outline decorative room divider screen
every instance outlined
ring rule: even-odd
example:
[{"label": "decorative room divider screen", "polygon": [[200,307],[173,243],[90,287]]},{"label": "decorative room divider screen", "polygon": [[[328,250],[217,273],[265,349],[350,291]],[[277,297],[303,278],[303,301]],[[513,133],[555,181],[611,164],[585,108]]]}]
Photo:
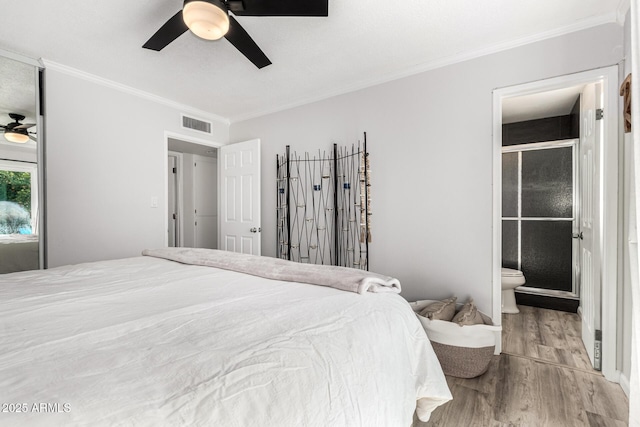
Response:
[{"label": "decorative room divider screen", "polygon": [[370,167],[365,132],[363,144],[352,145],[351,149],[333,144],[333,153],[318,152],[318,156],[292,154],[287,144],[284,156],[277,156],[277,257],[298,262],[342,266],[368,270],[368,246],[371,241],[370,218],[371,214]]}]

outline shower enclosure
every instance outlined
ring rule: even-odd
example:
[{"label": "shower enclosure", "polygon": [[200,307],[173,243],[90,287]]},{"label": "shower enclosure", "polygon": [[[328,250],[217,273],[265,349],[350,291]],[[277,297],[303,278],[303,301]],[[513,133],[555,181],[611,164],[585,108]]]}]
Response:
[{"label": "shower enclosure", "polygon": [[578,139],[503,146],[502,163],[503,196],[502,205],[502,242],[503,266],[523,271],[526,281],[525,286],[519,288],[519,292],[574,299],[578,299],[578,282],[577,243],[579,223],[578,219],[577,160]]}]

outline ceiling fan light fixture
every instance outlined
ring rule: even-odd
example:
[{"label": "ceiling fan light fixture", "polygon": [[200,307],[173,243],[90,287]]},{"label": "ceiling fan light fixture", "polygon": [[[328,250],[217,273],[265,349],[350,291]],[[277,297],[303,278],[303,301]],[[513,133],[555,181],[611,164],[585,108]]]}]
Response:
[{"label": "ceiling fan light fixture", "polygon": [[229,31],[229,17],[225,6],[220,0],[185,0],[183,8],[183,19],[188,28],[196,35],[201,38],[208,40],[217,40],[223,37]]},{"label": "ceiling fan light fixture", "polygon": [[4,135],[5,139],[8,141],[16,143],[24,143],[28,142],[30,138],[29,137],[25,129],[23,133],[19,130],[12,130],[6,129]]}]

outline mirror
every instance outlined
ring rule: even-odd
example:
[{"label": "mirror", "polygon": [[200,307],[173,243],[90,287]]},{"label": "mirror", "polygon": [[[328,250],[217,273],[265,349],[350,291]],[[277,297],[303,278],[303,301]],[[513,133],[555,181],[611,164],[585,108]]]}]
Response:
[{"label": "mirror", "polygon": [[17,60],[13,55],[3,56],[0,51],[0,274],[37,269],[44,267],[42,205],[41,146],[42,136],[39,112],[40,99],[39,95],[40,67],[34,62]]}]

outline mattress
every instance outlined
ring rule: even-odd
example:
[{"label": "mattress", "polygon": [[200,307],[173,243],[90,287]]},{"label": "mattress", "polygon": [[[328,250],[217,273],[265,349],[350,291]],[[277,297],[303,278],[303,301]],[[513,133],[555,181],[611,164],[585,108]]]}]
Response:
[{"label": "mattress", "polygon": [[53,425],[244,426],[410,426],[417,404],[419,416],[425,421],[434,408],[451,399],[445,378],[425,333],[406,300],[394,293],[351,293],[329,287],[273,280],[207,266],[192,266],[153,257],[137,257],[0,276],[0,425],[49,426]]}]

